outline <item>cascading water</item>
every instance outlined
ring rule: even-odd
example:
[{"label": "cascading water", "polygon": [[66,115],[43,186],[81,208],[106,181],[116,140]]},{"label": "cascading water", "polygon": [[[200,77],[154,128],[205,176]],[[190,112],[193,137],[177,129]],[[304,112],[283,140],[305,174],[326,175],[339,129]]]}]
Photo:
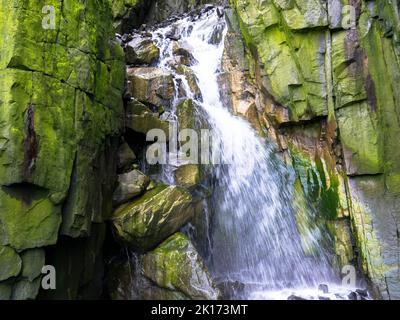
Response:
[{"label": "cascading water", "polygon": [[[177,73],[173,67],[172,41],[167,35],[173,33],[179,35],[179,45],[189,51],[197,61],[191,67],[197,78],[202,97],[196,101],[200,109],[197,115],[204,116],[213,132],[213,144],[218,146],[221,164],[213,167],[214,184],[211,214],[211,229],[210,268],[214,276],[220,283],[235,282],[243,284],[245,288],[237,298],[274,298],[267,294],[289,288],[303,289],[308,288],[315,288],[321,283],[337,283],[338,279],[329,261],[326,251],[320,244],[323,235],[317,225],[300,234],[296,218],[298,209],[293,203],[293,175],[274,154],[273,149],[265,139],[260,138],[247,121],[235,115],[223,105],[220,95],[218,82],[227,28],[225,20],[221,15],[219,9],[212,9],[195,18],[187,17],[154,31],[153,38],[161,49],[160,67],[174,73],[176,86],[184,86],[187,98],[196,100],[185,77]],[[175,163],[164,166],[163,178],[167,183],[173,180],[172,174],[174,165],[180,165]],[[175,123],[174,108],[170,112],[170,120]],[[310,221],[314,217],[311,207],[309,211]],[[174,107],[181,98],[177,95],[174,102]],[[215,41],[215,35],[219,33],[219,41]]]}]

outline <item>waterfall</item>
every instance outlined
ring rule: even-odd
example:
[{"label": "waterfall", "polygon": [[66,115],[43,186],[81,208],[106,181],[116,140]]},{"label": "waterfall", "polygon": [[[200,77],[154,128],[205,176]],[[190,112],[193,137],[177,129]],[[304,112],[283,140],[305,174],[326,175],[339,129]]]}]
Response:
[{"label": "waterfall", "polygon": [[[214,184],[211,206],[210,251],[209,268],[219,283],[237,282],[244,286],[241,295],[235,298],[270,298],[268,294],[291,288],[299,289],[315,288],[322,283],[337,283],[338,279],[331,264],[326,250],[321,244],[324,234],[316,225],[305,233],[300,234],[296,221],[297,208],[294,203],[294,173],[284,165],[281,159],[275,155],[272,143],[260,137],[246,120],[233,114],[221,100],[218,79],[220,73],[227,25],[217,8],[204,12],[196,17],[186,17],[153,31],[153,38],[160,48],[161,56],[159,67],[169,70],[175,77],[175,85],[184,87],[186,97],[196,101],[198,117],[204,117],[213,132],[213,145],[218,146],[221,164],[212,166],[212,177]],[[196,98],[184,76],[177,73],[171,66],[173,41],[167,35],[172,33],[179,35],[179,45],[190,52],[196,61],[190,67],[197,78],[202,98]],[[166,182],[171,182],[174,163],[164,166],[163,177]],[[168,119],[177,124],[174,106],[168,113]],[[311,221],[315,214],[314,208],[307,208]],[[180,98],[177,92],[173,105],[176,106]]]}]

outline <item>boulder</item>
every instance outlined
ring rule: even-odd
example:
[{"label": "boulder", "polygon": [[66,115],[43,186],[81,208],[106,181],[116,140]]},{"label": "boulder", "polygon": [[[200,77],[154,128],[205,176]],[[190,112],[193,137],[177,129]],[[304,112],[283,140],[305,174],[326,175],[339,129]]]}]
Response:
[{"label": "boulder", "polygon": [[179,124],[180,129],[195,129],[195,108],[194,103],[192,100],[188,99],[183,101],[176,107],[176,112]]},{"label": "boulder", "polygon": [[[202,96],[201,90],[200,89],[198,85],[198,80],[192,69],[185,65],[181,64],[178,64],[180,65],[176,68],[176,72],[181,75],[185,76],[185,78],[187,81],[187,83],[191,92],[196,100],[201,100]],[[182,94],[180,95],[188,96],[188,92],[182,92]]]},{"label": "boulder", "polygon": [[150,182],[149,176],[148,177],[138,170],[134,170],[132,171],[118,176],[118,185],[114,193],[113,198],[114,204],[119,205],[126,202],[131,199],[143,193],[146,189]]},{"label": "boulder", "polygon": [[149,130],[156,129],[160,129],[164,131],[168,140],[169,134],[169,122],[160,119],[159,114],[151,111],[148,107],[136,100],[131,100],[128,104],[126,109],[126,113],[125,122],[126,127],[143,134],[147,134]]},{"label": "boulder", "polygon": [[5,300],[9,300],[11,299],[12,291],[12,282],[10,281],[6,281],[8,282],[0,282],[0,299],[1,301]]},{"label": "boulder", "polygon": [[188,66],[189,66],[195,63],[196,61],[192,54],[186,49],[180,46],[178,42],[176,41],[174,41],[172,45],[172,51],[173,55],[178,57],[181,64]]},{"label": "boulder", "polygon": [[134,163],[136,159],[136,156],[133,151],[128,144],[128,143],[125,142],[119,147],[117,156],[118,158],[117,162],[118,170],[121,172],[125,171],[131,168]]},{"label": "boulder", "polygon": [[159,287],[144,276],[141,270],[142,268],[139,257],[133,256],[127,260],[119,259],[115,259],[110,266],[107,281],[107,288],[109,296],[111,300],[182,300],[187,299],[183,293]]},{"label": "boulder", "polygon": [[20,256],[11,248],[6,246],[0,246],[0,281],[2,281],[18,275],[20,273],[21,269],[21,265],[22,265]]},{"label": "boulder", "polygon": [[176,232],[194,217],[195,209],[192,197],[186,189],[180,187],[161,185],[147,192],[141,197],[127,204],[121,206],[115,211],[111,220],[116,236],[119,241],[140,252],[145,252],[154,248],[169,236]]},{"label": "boulder", "polygon": [[160,53],[159,49],[151,39],[138,36],[129,42],[125,48],[126,59],[126,63],[130,65],[145,65],[145,64],[149,65],[156,61],[159,57]]},{"label": "boulder", "polygon": [[152,104],[158,107],[165,106],[170,106],[174,95],[174,83],[172,74],[162,69],[154,67],[143,67],[139,68],[129,68],[127,72],[130,83],[130,95],[141,102]]},{"label": "boulder", "polygon": [[180,166],[174,173],[177,185],[188,188],[193,187],[199,184],[200,180],[200,170],[199,165],[193,164],[188,164],[186,165]]},{"label": "boulder", "polygon": [[11,299],[14,300],[34,300],[37,295],[39,291],[41,282],[41,278],[39,277],[31,281],[24,279],[19,280],[13,287],[13,289]]},{"label": "boulder", "polygon": [[30,249],[32,250],[27,250],[21,253],[22,265],[22,269],[21,276],[29,281],[33,281],[41,275],[42,268],[45,264],[45,251],[42,249]]},{"label": "boulder", "polygon": [[[209,273],[206,269],[202,259],[188,238],[183,233],[176,233],[165,241],[159,247],[143,256],[142,261],[143,272],[144,276],[161,288],[178,292],[184,295],[187,299],[202,300],[215,300],[220,298],[220,293],[213,282]],[[157,299],[156,296],[151,298]]]},{"label": "boulder", "polygon": [[329,289],[328,285],[324,284],[319,284],[318,288],[318,292],[319,291],[325,294],[329,293]]}]

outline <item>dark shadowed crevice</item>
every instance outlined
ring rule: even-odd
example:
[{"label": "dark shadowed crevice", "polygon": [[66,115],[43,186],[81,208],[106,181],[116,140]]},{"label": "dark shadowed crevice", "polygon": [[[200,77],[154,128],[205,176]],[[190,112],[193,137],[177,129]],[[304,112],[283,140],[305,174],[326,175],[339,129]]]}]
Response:
[{"label": "dark shadowed crevice", "polygon": [[24,180],[29,182],[31,180],[31,176],[35,168],[35,164],[38,152],[38,143],[36,134],[35,130],[34,113],[35,106],[32,104],[30,104],[27,111],[26,116],[26,137],[23,144],[24,148],[24,157],[23,172]]}]

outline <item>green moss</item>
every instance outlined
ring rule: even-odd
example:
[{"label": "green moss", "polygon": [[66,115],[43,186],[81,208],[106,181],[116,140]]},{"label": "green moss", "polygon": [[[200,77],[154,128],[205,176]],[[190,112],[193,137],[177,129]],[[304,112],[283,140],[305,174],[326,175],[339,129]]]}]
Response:
[{"label": "green moss", "polygon": [[154,129],[158,129],[163,130],[165,134],[167,139],[169,138],[169,122],[160,119],[158,114],[151,111],[148,107],[136,100],[131,100],[128,104],[126,110],[126,127],[127,127],[135,131],[146,135],[150,130]]},{"label": "green moss", "polygon": [[58,231],[61,221],[60,206],[54,205],[48,197],[48,191],[34,188],[24,190],[24,186],[10,188],[4,186],[0,191],[0,219],[5,235],[5,244],[8,244],[17,250],[21,250],[55,244],[57,240]]},{"label": "green moss", "polygon": [[142,257],[143,268],[143,272],[145,276],[162,288],[179,292],[189,299],[218,299],[220,294],[214,285],[208,272],[205,268],[202,260],[186,235],[180,233],[176,233],[163,242],[159,247]]},{"label": "green moss", "polygon": [[7,282],[0,282],[0,300],[2,301],[6,300],[10,300],[11,299],[12,289],[12,282],[8,281],[9,282],[5,281]]},{"label": "green moss", "polygon": [[123,215],[126,210],[129,210],[134,207],[145,203],[153,197],[164,190],[169,186],[163,184],[162,185],[158,185],[147,192],[142,196],[136,199],[135,199],[128,203],[121,206],[114,212],[113,216],[116,217]]},{"label": "green moss", "polygon": [[6,280],[19,274],[21,270],[21,259],[19,256],[12,248],[5,246],[0,245],[0,281]]},{"label": "green moss", "polygon": [[22,252],[21,256],[22,262],[22,271],[21,276],[25,278],[30,281],[32,281],[41,275],[42,268],[45,264],[45,253],[43,249],[32,249],[34,250],[29,250]]},{"label": "green moss", "polygon": [[194,129],[195,127],[195,108],[192,100],[185,100],[177,106],[177,114],[179,125],[181,129]]},{"label": "green moss", "polygon": [[339,181],[334,171],[330,170],[329,172],[321,158],[310,159],[310,157],[293,146],[291,146],[290,150],[293,166],[298,176],[301,186],[304,191],[306,197],[312,201],[317,207],[318,213],[320,217],[326,220],[332,220],[336,219],[338,215],[337,213],[340,206]]},{"label": "green moss", "polygon": [[[321,2],[317,0],[309,0],[307,4],[300,3],[295,6],[282,6],[282,2],[264,2],[260,4],[254,0],[231,1],[239,17],[240,26],[246,43],[253,54],[253,58],[261,64],[265,72],[261,79],[261,83],[276,100],[290,110],[290,121],[297,121],[310,119],[314,117],[328,114],[328,101],[326,68],[325,63],[326,46],[325,31],[311,28],[327,26],[327,15]],[[297,32],[298,29],[310,28],[305,32]]]},{"label": "green moss", "polygon": [[343,145],[347,174],[374,174],[383,172],[383,158],[381,133],[378,129],[379,123],[378,114],[371,111],[369,106],[366,102],[355,104],[341,109],[337,111],[337,120],[340,133],[340,138]]}]

